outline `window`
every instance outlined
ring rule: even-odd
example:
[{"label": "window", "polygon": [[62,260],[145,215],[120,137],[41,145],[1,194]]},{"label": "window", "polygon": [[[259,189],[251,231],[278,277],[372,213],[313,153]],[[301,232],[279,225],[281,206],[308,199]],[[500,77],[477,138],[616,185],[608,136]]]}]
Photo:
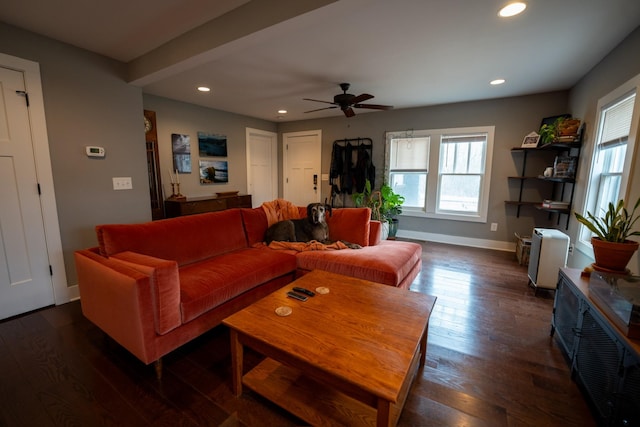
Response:
[{"label": "window", "polygon": [[[627,175],[622,172],[629,169],[635,141],[634,136],[637,132],[638,112],[636,94],[640,75],[600,100],[598,104],[599,115],[597,121],[596,137],[591,169],[589,175],[586,200],[583,213],[590,212],[599,217],[607,208],[609,203],[615,203],[627,194]],[[578,235],[578,247],[585,251],[590,245],[591,232],[585,227],[581,225]]]},{"label": "window", "polygon": [[474,128],[442,129],[387,133],[385,172],[389,184],[395,191],[405,197],[403,213],[407,215],[469,221],[486,221],[494,128],[490,127]]}]

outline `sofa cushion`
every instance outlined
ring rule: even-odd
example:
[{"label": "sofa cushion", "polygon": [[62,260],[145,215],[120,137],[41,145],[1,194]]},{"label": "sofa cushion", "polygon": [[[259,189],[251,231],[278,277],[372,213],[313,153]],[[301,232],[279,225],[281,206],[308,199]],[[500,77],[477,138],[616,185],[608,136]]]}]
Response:
[{"label": "sofa cushion", "polygon": [[116,254],[111,257],[119,260],[129,267],[150,277],[151,295],[153,303],[153,308],[156,333],[162,335],[172,330],[181,325],[179,275],[177,263],[173,260],[165,260],[149,256],[127,251]]},{"label": "sofa cushion", "polygon": [[258,207],[256,208],[242,208],[241,210],[248,246],[252,246],[257,243],[263,242],[266,229],[268,228],[267,216],[263,208]]},{"label": "sofa cushion", "polygon": [[296,255],[299,269],[308,271],[319,269],[362,279],[394,286],[399,286],[405,276],[411,272],[416,263],[421,262],[422,247],[418,243],[399,241],[383,241],[375,246],[368,246],[361,249],[330,251],[319,251],[301,252]]},{"label": "sofa cushion", "polygon": [[325,219],[329,227],[329,239],[333,241],[342,240],[358,244],[364,247],[369,245],[370,222],[371,212],[370,208],[341,208],[332,210],[332,214]]},{"label": "sofa cushion", "polygon": [[137,224],[120,224],[100,225],[96,227],[101,255],[110,256],[120,252],[130,251],[163,259],[174,260],[181,266],[209,258],[225,252],[247,247],[240,209],[231,209],[223,211],[199,214]]},{"label": "sofa cushion", "polygon": [[247,291],[273,279],[294,272],[296,268],[296,259],[294,255],[264,248],[242,249],[219,255],[210,259],[180,268],[182,319],[185,323]]},{"label": "sofa cushion", "polygon": [[[330,233],[329,239],[333,241],[342,240],[358,244],[362,246],[368,246],[370,243],[370,220],[371,212],[369,208],[340,208],[332,210],[332,214],[326,218]],[[257,243],[264,241],[264,235],[267,228],[267,216],[262,207],[252,208],[253,209],[245,208],[241,209],[248,245],[251,246]],[[301,217],[306,217],[307,211],[306,207],[298,206],[298,210]]]}]

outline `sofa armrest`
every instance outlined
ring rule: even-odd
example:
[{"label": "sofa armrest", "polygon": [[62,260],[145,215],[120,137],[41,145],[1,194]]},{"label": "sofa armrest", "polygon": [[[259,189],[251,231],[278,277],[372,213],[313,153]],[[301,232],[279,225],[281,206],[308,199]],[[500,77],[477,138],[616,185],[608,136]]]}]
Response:
[{"label": "sofa armrest", "polygon": [[156,332],[161,335],[166,333],[176,328],[181,325],[182,321],[180,306],[180,282],[178,265],[176,261],[160,259],[150,256],[128,251],[113,255],[111,258],[121,261],[127,266],[150,277],[150,288],[153,305],[154,321]]},{"label": "sofa armrest", "polygon": [[156,334],[153,325],[153,310],[149,276],[127,266],[120,261],[103,257],[97,253],[97,248],[76,251],[74,255],[83,314],[107,334],[145,363],[153,362],[159,358],[151,344]]},{"label": "sofa armrest", "polygon": [[381,242],[382,230],[382,223],[377,220],[370,220],[369,246],[373,246],[377,245]]},{"label": "sofa armrest", "polygon": [[325,218],[329,227],[329,240],[334,241],[342,240],[368,247],[370,240],[370,224],[371,210],[368,208],[337,208],[332,211],[332,214]]}]

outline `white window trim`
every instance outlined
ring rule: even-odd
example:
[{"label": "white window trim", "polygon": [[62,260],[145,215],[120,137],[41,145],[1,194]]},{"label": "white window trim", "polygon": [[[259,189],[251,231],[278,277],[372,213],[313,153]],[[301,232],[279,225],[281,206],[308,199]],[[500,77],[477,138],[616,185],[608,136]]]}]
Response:
[{"label": "white window trim", "polygon": [[[403,207],[402,216],[441,219],[459,221],[487,223],[491,179],[493,150],[494,144],[495,126],[481,126],[479,127],[467,127],[423,130],[395,131],[386,133],[385,148],[385,162],[384,175],[385,183],[389,178],[390,165],[389,153],[391,139],[401,138],[431,137],[430,147],[427,186],[427,194],[426,209]],[[440,154],[440,136],[458,133],[487,133],[487,139],[485,169],[482,187],[483,196],[480,201],[480,205],[477,214],[444,213],[436,211]]]},{"label": "white window trim", "polygon": [[[634,170],[635,166],[636,148],[636,138],[638,134],[638,128],[640,120],[640,74],[626,82],[608,94],[599,99],[597,106],[596,127],[593,133],[596,139],[600,131],[600,126],[603,109],[614,102],[635,91],[636,95],[627,145],[627,150],[623,170],[626,171]],[[587,210],[586,205],[589,199],[590,194],[595,191],[593,188],[596,184],[592,176],[594,165],[593,157],[597,155],[597,140],[594,140],[591,149],[589,159],[591,159],[588,167],[587,182],[583,204],[579,212],[585,215]],[[593,258],[593,249],[589,240],[582,240],[584,225],[579,224],[575,248],[587,256]],[[623,173],[621,178],[620,191],[618,199],[628,200],[629,193],[630,189],[629,184],[629,173]]]}]

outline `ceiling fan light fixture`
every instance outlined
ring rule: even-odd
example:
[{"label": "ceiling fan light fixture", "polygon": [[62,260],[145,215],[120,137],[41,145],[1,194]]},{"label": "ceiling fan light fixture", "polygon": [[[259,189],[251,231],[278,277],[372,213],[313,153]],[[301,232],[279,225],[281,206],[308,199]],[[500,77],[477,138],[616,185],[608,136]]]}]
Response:
[{"label": "ceiling fan light fixture", "polygon": [[527,7],[526,3],[522,2],[512,2],[501,8],[498,14],[501,17],[511,17],[519,14],[523,12]]},{"label": "ceiling fan light fixture", "polygon": [[302,98],[305,100],[324,103],[327,104],[331,104],[331,106],[307,111],[304,113],[309,113],[327,109],[340,108],[346,117],[353,117],[355,114],[353,108],[358,108],[382,110],[388,110],[394,107],[389,105],[369,104],[363,104],[362,102],[374,98],[374,96],[366,93],[357,96],[347,93],[347,91],[351,85],[348,83],[340,83],[340,86],[343,91],[343,94],[338,94],[333,97],[333,102],[308,98]]}]

